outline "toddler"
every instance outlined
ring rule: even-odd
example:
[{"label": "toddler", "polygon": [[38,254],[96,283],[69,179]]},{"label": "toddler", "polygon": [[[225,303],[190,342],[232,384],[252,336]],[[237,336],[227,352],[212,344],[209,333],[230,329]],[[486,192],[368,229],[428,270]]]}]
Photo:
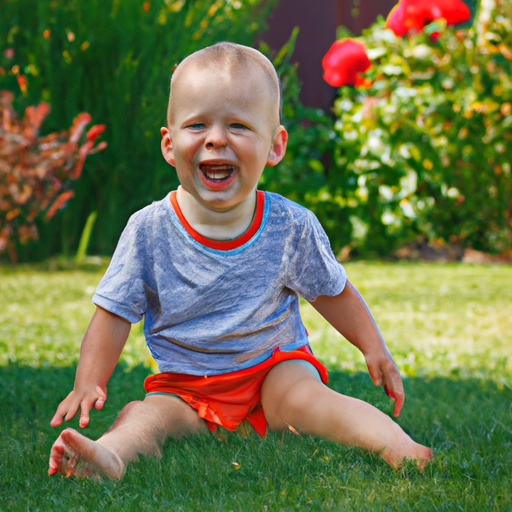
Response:
[{"label": "toddler", "polygon": [[144,334],[160,373],[145,379],[146,399],[126,405],[108,431],[95,442],[71,428],[63,430],[51,449],[49,474],[121,478],[129,462],[137,460],[139,455],[158,456],[165,439],[216,429],[217,425],[233,431],[241,421],[249,421],[262,437],[267,429],[297,431],[376,452],[393,467],[399,467],[405,459],[413,459],[421,468],[433,456],[430,449],[414,442],[390,417],[368,403],[338,393],[327,387],[327,370],[313,355],[300,317],[298,294],[310,302],[325,319],[364,354],[371,379],[395,399],[394,415],[398,417],[405,397],[399,372],[368,309],[333,254],[325,233],[312,212],[278,195],[256,190],[265,166],[275,166],[284,157],[288,134],[280,122],[280,84],[272,63],[257,50],[232,43],[220,43],[191,54],[175,70],[172,79],[166,127],[161,129],[163,158],[176,169],[180,184],[177,190],[133,215],[122,235],[110,265],[92,299],[97,307],[82,342],[74,389],[59,405],[50,425],[57,427],[80,411],[79,427],[87,427],[91,407],[101,411],[107,398],[106,385],[123,349],[132,324],[144,319]]}]

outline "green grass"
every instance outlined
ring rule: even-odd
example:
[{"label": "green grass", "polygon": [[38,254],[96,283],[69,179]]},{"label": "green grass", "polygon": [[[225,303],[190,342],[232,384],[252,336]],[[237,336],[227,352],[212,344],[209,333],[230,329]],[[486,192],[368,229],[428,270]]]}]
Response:
[{"label": "green grass", "polygon": [[[0,511],[73,510],[95,511],[130,510],[240,511],[323,510],[415,510],[512,511],[512,356],[512,266],[353,263],[346,266],[350,277],[369,303],[403,375],[407,397],[399,422],[415,439],[434,448],[435,459],[423,473],[411,466],[393,472],[377,457],[357,449],[345,448],[318,439],[273,433],[263,440],[252,434],[245,438],[238,432],[167,442],[162,459],[143,459],[130,467],[121,482],[94,482],[46,476],[48,453],[58,431],[47,424],[58,403],[72,387],[80,340],[93,310],[89,299],[105,267],[89,264],[78,267],[59,262],[37,267],[0,268]],[[316,354],[330,368],[330,384],[335,390],[365,399],[390,414],[393,407],[385,394],[370,383],[361,355],[321,320],[313,309],[304,304],[303,312]],[[137,325],[109,385],[109,399],[103,411],[94,413],[87,435],[96,438],[107,428],[125,402],[143,397],[142,381],[148,373],[149,356]]]}]

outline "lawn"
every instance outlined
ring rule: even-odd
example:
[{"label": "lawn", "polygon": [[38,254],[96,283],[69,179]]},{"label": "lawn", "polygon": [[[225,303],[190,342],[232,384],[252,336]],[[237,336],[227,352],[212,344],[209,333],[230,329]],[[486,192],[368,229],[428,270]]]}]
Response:
[{"label": "lawn", "polygon": [[[144,459],[130,467],[121,482],[77,480],[46,476],[49,450],[60,429],[52,429],[48,423],[59,401],[71,390],[81,337],[94,308],[89,300],[105,266],[91,264],[79,267],[54,261],[41,266],[0,267],[0,511],[71,510],[75,511],[152,510],[192,511],[399,510],[512,511],[512,340],[512,266],[352,263],[346,265],[349,276],[365,297],[378,322],[404,378],[406,402],[398,422],[415,440],[433,447],[436,459],[422,472],[411,465],[398,471],[391,470],[377,456],[312,438],[286,434],[270,434],[263,440],[253,433],[227,433],[167,442],[162,459]],[[330,384],[335,390],[365,399],[390,414],[393,407],[381,389],[372,386],[360,354],[327,325],[309,305],[303,303],[303,315],[316,354],[330,369]],[[106,409],[94,413],[87,434],[95,439],[107,428],[126,401],[143,398],[142,380],[151,370],[151,362],[139,326],[134,326],[121,362],[111,379]]]}]

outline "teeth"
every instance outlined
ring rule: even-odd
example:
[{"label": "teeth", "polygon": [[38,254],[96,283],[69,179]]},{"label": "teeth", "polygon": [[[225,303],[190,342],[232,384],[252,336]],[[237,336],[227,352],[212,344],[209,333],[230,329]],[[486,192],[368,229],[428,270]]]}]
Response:
[{"label": "teeth", "polygon": [[203,166],[202,169],[205,175],[208,179],[215,180],[220,180],[225,179],[232,174],[233,170],[233,166],[215,166],[214,168],[207,166]]},{"label": "teeth", "polygon": [[227,177],[231,173],[227,172],[222,172],[216,171],[218,172],[207,172],[206,174],[208,178],[215,179],[223,179]]}]

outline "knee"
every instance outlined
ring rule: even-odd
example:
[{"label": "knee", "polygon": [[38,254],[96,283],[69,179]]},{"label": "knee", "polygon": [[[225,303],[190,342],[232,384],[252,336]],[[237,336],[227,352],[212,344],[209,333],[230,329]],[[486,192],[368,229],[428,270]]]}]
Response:
[{"label": "knee", "polygon": [[144,402],[140,400],[134,400],[125,405],[126,406],[122,409],[124,410],[128,410]]},{"label": "knee", "polygon": [[132,401],[123,407],[123,408],[112,425],[111,426],[105,433],[106,434],[110,433],[114,429],[118,427],[124,420],[126,416],[133,408],[142,403],[141,401]]},{"label": "knee", "polygon": [[285,391],[277,402],[268,410],[264,410],[270,430],[285,430],[290,426],[298,425],[305,416],[311,414],[314,408],[315,396],[314,386],[311,386],[311,383],[299,382]]},{"label": "knee", "polygon": [[[280,409],[284,415],[294,418],[308,412],[313,408],[317,394],[315,390],[316,386],[316,383],[306,382],[299,382],[285,393],[280,405]],[[318,384],[319,386],[323,386],[322,384]]]},{"label": "knee", "polygon": [[121,417],[125,415],[131,411],[134,408],[142,404],[143,404],[143,402],[139,400],[134,401],[130,402],[124,406],[119,415]]}]

